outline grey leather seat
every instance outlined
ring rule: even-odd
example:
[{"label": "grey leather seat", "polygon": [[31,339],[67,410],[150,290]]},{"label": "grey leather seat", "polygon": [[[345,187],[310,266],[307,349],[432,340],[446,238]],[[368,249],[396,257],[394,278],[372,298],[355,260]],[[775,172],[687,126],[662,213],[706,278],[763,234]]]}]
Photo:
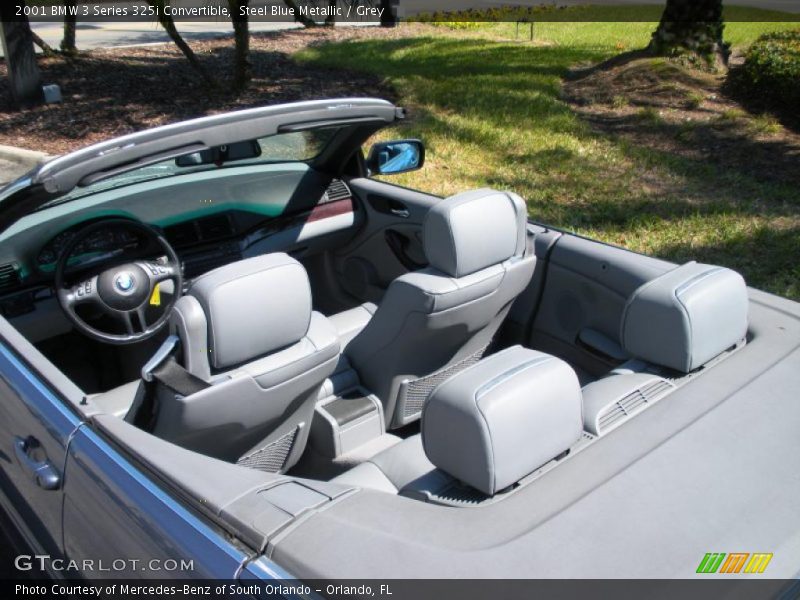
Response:
[{"label": "grey leather seat", "polygon": [[511,193],[482,189],[456,195],[441,201],[430,209],[423,224],[423,245],[430,267],[401,276],[392,282],[377,309],[368,304],[333,318],[350,340],[343,350],[364,385],[379,397],[384,405],[388,429],[397,428],[418,419],[425,399],[437,384],[481,357],[507,314],[511,304],[531,279],[535,264],[534,254],[526,252],[527,209],[521,198]]},{"label": "grey leather seat", "polygon": [[491,497],[507,489],[570,448],[582,435],[582,396],[577,376],[570,366],[558,358],[517,345],[484,359],[438,386],[423,409],[421,434],[409,438],[339,476],[331,481],[437,502],[455,496],[453,490],[464,484],[484,497]]},{"label": "grey leather seat", "polygon": [[744,338],[747,332],[749,301],[745,283],[741,275],[729,269],[718,266],[689,262],[653,279],[636,289],[626,303],[620,326],[620,339],[624,350],[631,356],[681,372],[687,373],[701,366]]},{"label": "grey leather seat", "polygon": [[177,302],[171,321],[171,330],[179,336],[181,344],[179,362],[193,376],[212,385],[185,397],[161,385],[158,390],[158,413],[154,434],[202,453],[272,472],[285,471],[298,460],[305,446],[318,390],[337,364],[340,348],[335,330],[324,316],[312,311],[311,290],[306,272],[300,263],[285,254],[277,253],[244,260],[216,269],[195,280],[187,294]]},{"label": "grey leather seat", "polygon": [[[727,268],[690,262],[667,272],[643,284],[632,293],[626,303],[621,320],[619,337],[623,351],[632,358],[598,380],[583,387],[585,429],[594,435],[604,435],[623,422],[627,416],[670,393],[677,386],[671,379],[696,371],[744,340],[747,333],[749,300],[746,285],[741,275]],[[618,407],[622,407],[626,417],[621,417]]]}]

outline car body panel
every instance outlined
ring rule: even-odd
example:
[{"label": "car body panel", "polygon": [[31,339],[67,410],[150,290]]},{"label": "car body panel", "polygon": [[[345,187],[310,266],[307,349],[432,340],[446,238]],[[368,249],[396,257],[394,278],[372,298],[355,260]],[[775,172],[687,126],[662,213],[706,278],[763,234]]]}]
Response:
[{"label": "car body panel", "polygon": [[[205,579],[233,579],[248,554],[211,528],[151,482],[89,427],[82,427],[70,444],[65,491],[64,520],[65,555],[83,565],[86,560],[103,561],[105,567],[112,567],[113,559],[125,559],[125,567],[102,572],[81,570],[79,575],[91,578],[119,578],[159,577]],[[182,568],[181,560],[192,560],[191,568]],[[162,570],[172,566],[171,560],[178,563],[178,570]]]},{"label": "car body panel", "polygon": [[[275,542],[272,558],[299,577],[450,578],[532,577],[537,578],[690,578],[706,552],[727,550],[775,553],[769,568],[769,577],[794,578],[800,569],[800,517],[796,500],[800,495],[800,405],[797,401],[800,380],[800,308],[798,304],[752,290],[751,338],[748,344],[617,429],[502,501],[484,506],[442,509],[419,501],[368,490],[352,495],[292,529]],[[338,551],[322,540],[336,540]],[[391,559],[381,549],[392,548]]]},{"label": "car body panel", "polygon": [[[79,425],[79,419],[54,397],[41,377],[22,362],[6,344],[0,344],[0,438],[2,442],[2,492],[6,511],[14,522],[25,524],[23,534],[37,551],[58,556],[62,554],[62,525],[61,518],[65,454],[70,436]],[[59,481],[56,489],[44,489],[30,465],[26,463],[26,456],[20,456],[19,441],[33,438],[41,447],[26,454],[28,459],[40,464],[47,464]]]}]

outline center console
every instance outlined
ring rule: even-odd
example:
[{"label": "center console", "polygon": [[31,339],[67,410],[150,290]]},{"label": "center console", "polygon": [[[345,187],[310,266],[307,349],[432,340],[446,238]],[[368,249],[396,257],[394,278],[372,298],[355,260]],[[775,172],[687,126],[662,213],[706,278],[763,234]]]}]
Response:
[{"label": "center console", "polygon": [[321,394],[321,398],[317,403],[309,437],[309,443],[319,453],[326,457],[334,459],[346,454],[384,434],[385,424],[382,404],[378,398],[360,385],[354,371],[347,367],[334,374],[326,383]]}]

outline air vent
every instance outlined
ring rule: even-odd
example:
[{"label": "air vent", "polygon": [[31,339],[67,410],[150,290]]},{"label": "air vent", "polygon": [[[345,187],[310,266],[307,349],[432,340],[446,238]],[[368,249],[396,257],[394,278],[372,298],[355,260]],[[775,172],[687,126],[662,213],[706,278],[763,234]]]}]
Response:
[{"label": "air vent", "polygon": [[219,215],[198,220],[198,225],[201,239],[204,241],[219,239],[233,235],[234,231],[230,221],[227,215]]},{"label": "air vent", "polygon": [[671,384],[664,380],[656,380],[639,388],[628,394],[609,406],[608,411],[599,417],[598,422],[598,428],[601,433],[625,419],[644,407],[647,404],[657,399],[665,393],[673,388]]},{"label": "air vent", "polygon": [[0,291],[3,291],[14,288],[20,283],[20,276],[18,267],[15,263],[0,264]]},{"label": "air vent", "polygon": [[178,224],[165,228],[165,236],[172,245],[176,247],[181,247],[197,243],[200,239],[194,222],[191,221]]},{"label": "air vent", "polygon": [[334,202],[340,200],[351,198],[352,194],[349,188],[342,180],[335,179],[329,184],[321,203]]},{"label": "air vent", "polygon": [[465,484],[455,481],[443,489],[430,494],[430,501],[437,504],[441,504],[453,506],[476,506],[485,502],[488,498],[485,494]]}]

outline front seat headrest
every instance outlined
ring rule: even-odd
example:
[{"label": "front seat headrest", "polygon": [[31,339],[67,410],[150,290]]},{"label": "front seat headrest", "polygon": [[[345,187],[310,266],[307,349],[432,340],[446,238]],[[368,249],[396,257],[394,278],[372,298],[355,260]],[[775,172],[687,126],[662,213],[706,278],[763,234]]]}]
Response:
[{"label": "front seat headrest", "polygon": [[434,390],[423,410],[421,435],[426,456],[435,466],[489,496],[510,486],[571,447],[582,435],[582,397],[577,375],[567,363],[555,357],[516,345],[484,359],[447,380]]},{"label": "front seat headrest", "polygon": [[423,224],[423,243],[426,256],[431,266],[453,277],[462,277],[524,253],[527,210],[524,201],[515,194],[487,189],[479,189],[455,195],[440,201],[429,209]]},{"label": "front seat headrest", "polygon": [[181,303],[178,317],[197,309],[190,304],[200,305],[207,324],[207,349],[208,361],[213,368],[224,369],[265,355],[295,343],[302,339],[308,331],[312,312],[312,298],[308,276],[303,266],[296,260],[283,253],[273,253],[235,262],[216,269],[196,279]]},{"label": "front seat headrest", "polygon": [[622,317],[620,337],[623,348],[631,355],[652,363],[688,373],[730,348],[745,337],[748,324],[748,296],[745,283],[741,275],[727,268],[690,262],[674,269],[640,286],[627,301]]}]

